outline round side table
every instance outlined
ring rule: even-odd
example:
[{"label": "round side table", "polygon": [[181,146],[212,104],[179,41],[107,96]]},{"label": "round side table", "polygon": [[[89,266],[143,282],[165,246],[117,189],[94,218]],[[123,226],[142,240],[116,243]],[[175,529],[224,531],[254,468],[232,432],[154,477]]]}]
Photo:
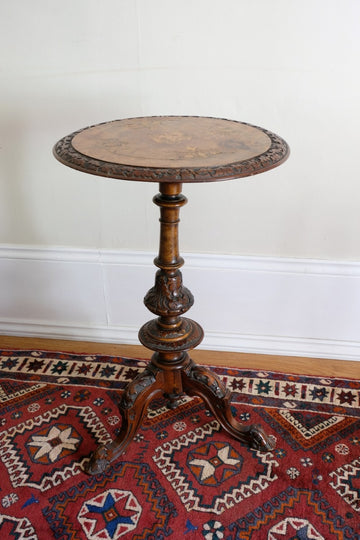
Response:
[{"label": "round side table", "polygon": [[196,365],[187,353],[201,343],[204,332],[198,323],[183,316],[194,303],[192,293],[183,284],[180,269],[184,262],[179,253],[178,230],[180,208],[188,201],[181,192],[183,183],[211,182],[246,177],[267,171],[283,163],[289,155],[289,147],[282,138],[264,129],[240,122],[216,118],[183,116],[159,116],[118,120],[84,128],[63,138],[54,146],[54,155],[63,164],[83,172],[116,179],[159,183],[159,192],[152,201],[160,208],[160,237],[159,254],[154,260],[157,270],[154,285],[144,297],[145,306],[157,316],[139,330],[139,341],[153,352],[152,359],[142,373],[129,383],[122,395],[119,407],[122,423],[119,435],[110,443],[100,446],[90,457],[86,471],[91,474],[101,473],[126,449],[138,430],[151,400],[164,395],[170,408],[175,408],[180,397],[185,394],[201,398],[224,429],[233,437],[259,451],[271,451],[275,445],[260,425],[242,426],[232,415],[230,405],[230,392],[216,374],[204,367]]}]

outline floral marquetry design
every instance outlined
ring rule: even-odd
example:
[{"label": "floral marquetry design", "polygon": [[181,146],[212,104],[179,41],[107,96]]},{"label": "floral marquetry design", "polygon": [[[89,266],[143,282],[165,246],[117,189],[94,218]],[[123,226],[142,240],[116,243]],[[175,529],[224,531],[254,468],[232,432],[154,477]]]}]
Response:
[{"label": "floral marquetry design", "polygon": [[196,117],[182,117],[149,117],[117,120],[79,130],[60,140],[54,147],[55,157],[67,166],[92,174],[134,181],[171,182],[208,182],[249,176],[263,172],[279,165],[289,156],[289,148],[284,140],[267,130],[246,123],[218,118]]}]

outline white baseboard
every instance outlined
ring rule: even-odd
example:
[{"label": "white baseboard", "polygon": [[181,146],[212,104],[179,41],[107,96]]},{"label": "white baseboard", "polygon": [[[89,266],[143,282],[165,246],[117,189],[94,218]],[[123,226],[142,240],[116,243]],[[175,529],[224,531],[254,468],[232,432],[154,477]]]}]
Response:
[{"label": "white baseboard", "polygon": [[[203,254],[184,254],[185,264],[182,270],[185,284],[195,295],[195,304],[188,315],[200,323],[205,331],[205,339],[199,347],[205,349],[351,360],[360,360],[360,262],[344,262]],[[152,261],[155,254],[140,252],[11,246],[0,246],[0,334],[135,344],[139,327],[153,316],[143,307],[142,298],[153,283],[155,271]]]}]

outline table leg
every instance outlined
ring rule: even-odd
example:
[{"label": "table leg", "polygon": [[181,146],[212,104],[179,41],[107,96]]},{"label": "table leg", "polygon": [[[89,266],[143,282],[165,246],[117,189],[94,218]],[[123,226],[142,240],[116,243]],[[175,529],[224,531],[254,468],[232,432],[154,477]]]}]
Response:
[{"label": "table leg", "polygon": [[272,451],[275,446],[275,441],[266,434],[261,425],[257,424],[253,424],[249,426],[244,426],[237,421],[233,416],[231,410],[231,393],[215,373],[209,369],[192,363],[190,371],[184,371],[183,376],[184,377],[183,386],[185,393],[190,396],[201,397],[220,424],[231,436],[252,448],[263,452]]},{"label": "table leg", "polygon": [[159,370],[150,364],[145,370],[138,375],[132,382],[128,384],[123,394],[119,405],[119,409],[122,420],[120,432],[114,441],[100,446],[91,454],[89,462],[86,463],[85,468],[86,472],[93,475],[103,472],[110,466],[110,463],[120,456],[125,450],[134,437],[140,425],[149,404],[156,396],[163,395],[163,383]]}]

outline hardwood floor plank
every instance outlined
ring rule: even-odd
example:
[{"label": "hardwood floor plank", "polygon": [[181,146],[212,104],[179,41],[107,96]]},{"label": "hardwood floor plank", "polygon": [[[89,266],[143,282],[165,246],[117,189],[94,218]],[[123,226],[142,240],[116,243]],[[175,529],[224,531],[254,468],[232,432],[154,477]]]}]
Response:
[{"label": "hardwood floor plank", "polygon": [[[191,352],[192,359],[199,363],[210,365],[277,371],[288,373],[360,379],[360,362],[300,357],[293,357],[274,355],[266,355],[219,351],[197,350]],[[0,336],[0,348],[7,349],[35,349],[80,353],[99,354],[140,358],[150,358],[152,353],[142,346],[77,341],[9,336]]]}]

